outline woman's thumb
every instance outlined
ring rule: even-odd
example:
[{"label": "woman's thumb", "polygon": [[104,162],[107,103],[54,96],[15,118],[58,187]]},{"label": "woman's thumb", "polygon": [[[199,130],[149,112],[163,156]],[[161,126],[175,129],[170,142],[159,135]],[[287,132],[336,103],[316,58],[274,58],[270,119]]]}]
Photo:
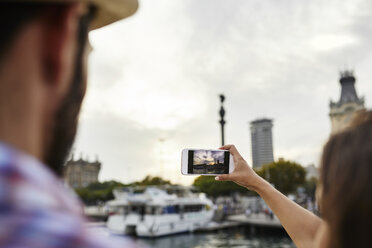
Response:
[{"label": "woman's thumb", "polygon": [[230,179],[230,175],[228,174],[223,174],[225,175],[220,175],[215,177],[215,180],[220,181],[229,181]]}]

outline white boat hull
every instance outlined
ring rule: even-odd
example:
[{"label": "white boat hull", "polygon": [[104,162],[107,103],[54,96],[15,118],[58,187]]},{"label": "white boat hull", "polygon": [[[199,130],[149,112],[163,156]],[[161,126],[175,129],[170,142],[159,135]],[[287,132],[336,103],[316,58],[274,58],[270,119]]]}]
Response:
[{"label": "white boat hull", "polygon": [[134,230],[136,235],[142,237],[155,237],[185,232],[191,232],[200,227],[206,226],[209,222],[213,215],[213,211],[201,211],[203,212],[190,213],[186,213],[182,216],[179,214],[153,215],[147,215],[143,216],[143,221],[139,215],[130,214],[126,216],[122,215],[116,215],[110,216],[108,220],[107,225],[110,231],[116,234],[131,234]]},{"label": "white boat hull", "polygon": [[176,194],[169,194],[164,190],[151,186],[144,189],[140,188],[136,190],[132,188],[125,188],[119,191],[114,191],[115,199],[107,203],[110,215],[108,219],[107,226],[112,233],[119,234],[135,234],[142,237],[155,237],[183,232],[191,232],[200,227],[206,226],[211,220],[213,216],[213,203],[205,195],[201,194],[196,195],[182,188],[183,191]]}]

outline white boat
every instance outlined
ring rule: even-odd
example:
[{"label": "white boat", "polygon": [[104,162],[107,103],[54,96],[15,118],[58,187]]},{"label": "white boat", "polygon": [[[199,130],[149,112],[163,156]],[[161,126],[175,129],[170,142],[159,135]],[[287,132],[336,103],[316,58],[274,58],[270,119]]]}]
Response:
[{"label": "white boat", "polygon": [[[107,223],[107,227],[112,233],[119,234],[134,234],[141,237],[154,237],[184,232],[191,232],[200,227],[204,227],[211,221],[214,212],[213,207],[213,203],[203,194],[198,194],[192,193],[184,187],[176,187],[163,188],[152,187],[134,188],[131,187],[114,190],[115,199],[107,203],[109,211],[109,217]],[[167,193],[172,190],[175,193]]]}]

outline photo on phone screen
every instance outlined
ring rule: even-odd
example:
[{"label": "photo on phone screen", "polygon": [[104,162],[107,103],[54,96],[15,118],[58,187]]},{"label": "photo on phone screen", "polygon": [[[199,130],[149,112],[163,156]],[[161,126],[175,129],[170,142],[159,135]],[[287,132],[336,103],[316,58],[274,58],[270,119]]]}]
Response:
[{"label": "photo on phone screen", "polygon": [[188,174],[229,174],[229,166],[230,152],[226,151],[222,151],[200,150],[189,150],[188,159]]}]

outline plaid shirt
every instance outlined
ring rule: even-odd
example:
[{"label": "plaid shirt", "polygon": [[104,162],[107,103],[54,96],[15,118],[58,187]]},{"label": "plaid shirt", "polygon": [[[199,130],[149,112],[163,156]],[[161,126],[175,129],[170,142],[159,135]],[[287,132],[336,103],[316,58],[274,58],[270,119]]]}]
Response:
[{"label": "plaid shirt", "polygon": [[110,240],[101,235],[97,235],[90,230],[85,228],[85,220],[82,214],[82,205],[75,195],[63,186],[62,182],[44,165],[34,158],[0,142],[0,247],[19,248],[27,247],[36,248],[60,248],[64,247],[99,248],[108,247],[112,248],[135,247],[139,246],[128,239],[110,237]]}]

